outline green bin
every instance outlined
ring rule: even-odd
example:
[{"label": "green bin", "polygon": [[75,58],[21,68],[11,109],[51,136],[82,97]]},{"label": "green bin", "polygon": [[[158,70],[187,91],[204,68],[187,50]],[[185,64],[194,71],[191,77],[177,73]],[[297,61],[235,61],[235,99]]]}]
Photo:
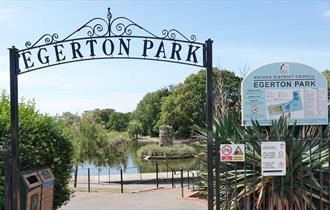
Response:
[{"label": "green bin", "polygon": [[21,172],[21,183],[20,187],[21,207],[22,210],[40,210],[41,198],[42,181],[41,180],[37,172],[38,171],[23,171],[25,172]]}]

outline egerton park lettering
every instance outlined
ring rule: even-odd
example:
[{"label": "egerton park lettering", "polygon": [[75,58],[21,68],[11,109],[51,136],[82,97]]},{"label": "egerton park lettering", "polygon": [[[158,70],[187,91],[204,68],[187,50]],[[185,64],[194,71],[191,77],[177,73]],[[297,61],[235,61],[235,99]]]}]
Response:
[{"label": "egerton park lettering", "polygon": [[164,40],[160,39],[152,40],[144,38],[123,38],[116,37],[106,38],[97,37],[91,38],[54,43],[50,45],[45,45],[24,50],[20,52],[20,58],[23,60],[22,64],[24,69],[31,70],[51,65],[55,65],[63,63],[72,62],[82,60],[114,58],[125,58],[157,60],[181,63],[199,66],[203,66],[203,45],[199,43],[187,42],[180,42],[169,40]]},{"label": "egerton park lettering", "polygon": [[254,82],[254,88],[275,88],[280,87],[284,88],[297,87],[316,87],[315,81],[314,80],[312,81],[306,80],[308,81],[262,81]]},{"label": "egerton park lettering", "polygon": [[255,77],[255,79],[253,83],[253,87],[256,88],[280,88],[301,87],[316,87],[316,82],[314,78],[314,75],[281,75],[279,76],[259,76]]}]

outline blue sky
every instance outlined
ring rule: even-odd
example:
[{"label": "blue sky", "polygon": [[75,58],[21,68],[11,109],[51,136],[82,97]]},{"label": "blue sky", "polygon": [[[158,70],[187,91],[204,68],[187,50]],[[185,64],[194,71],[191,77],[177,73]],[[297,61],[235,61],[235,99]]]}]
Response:
[{"label": "blue sky", "polygon": [[[320,71],[330,67],[330,1],[187,1],[45,1],[17,1],[0,1],[0,89],[8,89],[9,85],[8,54],[7,48],[13,45],[20,49],[24,48],[25,41],[35,41],[42,35],[46,33],[58,33],[63,38],[78,28],[87,21],[95,17],[105,17],[109,6],[114,17],[123,16],[128,17],[152,32],[160,35],[163,29],[177,28],[184,34],[188,36],[195,34],[198,41],[203,42],[209,38],[214,39],[214,66],[229,69],[240,75],[244,69],[252,70],[264,64],[282,61],[300,62],[314,67]],[[88,109],[111,107],[124,112],[133,110],[138,102],[147,93],[172,84],[176,84],[183,81],[189,74],[197,72],[199,68],[188,66],[148,61],[122,60],[100,60],[96,61],[82,62],[57,66],[19,76],[19,96],[29,99],[35,99],[38,109],[42,112],[53,114],[69,111],[80,113]]]}]

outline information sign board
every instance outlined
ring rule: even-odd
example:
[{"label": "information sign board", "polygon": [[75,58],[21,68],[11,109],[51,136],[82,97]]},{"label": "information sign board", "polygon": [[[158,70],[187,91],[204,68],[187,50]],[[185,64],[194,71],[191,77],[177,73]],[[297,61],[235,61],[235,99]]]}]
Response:
[{"label": "information sign board", "polygon": [[261,161],[262,175],[265,176],[284,176],[286,173],[286,146],[284,141],[263,141],[265,142],[261,142]]},{"label": "information sign board", "polygon": [[284,114],[290,114],[290,124],[305,125],[328,125],[328,97],[327,80],[320,72],[306,65],[297,63],[273,63],[261,67],[255,70],[246,76],[242,83],[242,124],[249,127],[252,123],[252,120],[256,120],[261,125],[271,125],[273,120],[278,118]]}]

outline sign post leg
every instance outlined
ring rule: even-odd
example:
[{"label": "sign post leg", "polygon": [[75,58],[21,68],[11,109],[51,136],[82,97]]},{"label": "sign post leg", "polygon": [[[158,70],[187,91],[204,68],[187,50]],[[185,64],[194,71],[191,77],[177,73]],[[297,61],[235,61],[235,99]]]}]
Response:
[{"label": "sign post leg", "polygon": [[10,101],[11,127],[10,146],[10,150],[9,167],[6,167],[7,170],[10,166],[10,172],[5,174],[10,175],[10,180],[8,184],[6,182],[6,192],[8,196],[6,196],[10,201],[10,205],[8,199],[6,206],[10,208],[10,210],[19,210],[19,171],[18,167],[19,159],[19,150],[18,146],[19,142],[19,138],[18,131],[19,133],[18,122],[18,79],[19,65],[18,60],[19,56],[18,51],[14,46],[11,48],[9,48],[10,62]]},{"label": "sign post leg", "polygon": [[[213,102],[212,81],[212,74],[213,70],[212,57],[212,41],[213,40],[209,39],[206,42],[206,60],[207,80],[206,82],[207,96],[206,100],[207,102],[206,106],[207,110],[207,154],[208,176],[208,210],[213,210],[214,203],[212,202],[214,201],[213,196],[213,163]],[[215,186],[218,187],[220,186]]]}]

